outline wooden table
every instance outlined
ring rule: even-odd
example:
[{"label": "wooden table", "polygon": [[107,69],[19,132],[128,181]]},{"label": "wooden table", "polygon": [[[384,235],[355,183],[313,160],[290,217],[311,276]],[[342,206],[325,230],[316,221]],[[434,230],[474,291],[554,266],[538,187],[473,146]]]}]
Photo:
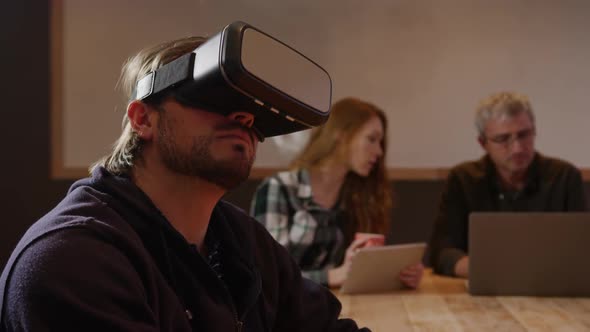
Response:
[{"label": "wooden table", "polygon": [[418,290],[407,290],[383,294],[349,295],[335,293],[343,304],[342,317],[354,318],[359,325],[369,327],[373,332],[396,331],[490,331],[498,332],[509,331],[590,331],[590,298],[508,297],[494,297],[470,296],[466,291],[465,280],[435,275],[428,269]]}]

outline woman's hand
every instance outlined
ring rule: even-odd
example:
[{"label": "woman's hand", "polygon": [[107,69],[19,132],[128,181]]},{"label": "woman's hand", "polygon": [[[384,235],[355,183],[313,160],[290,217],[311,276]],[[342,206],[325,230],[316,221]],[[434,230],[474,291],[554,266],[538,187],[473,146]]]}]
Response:
[{"label": "woman's hand", "polygon": [[328,285],[331,287],[339,287],[343,284],[347,277],[350,270],[352,260],[358,251],[366,245],[370,238],[362,238],[353,241],[347,249],[345,255],[344,261],[339,267],[332,269],[328,270]]},{"label": "woman's hand", "polygon": [[417,288],[420,282],[423,275],[424,267],[422,263],[411,265],[406,267],[400,272],[399,276],[402,283],[406,286],[413,289]]},{"label": "woman's hand", "polygon": [[455,276],[458,277],[467,278],[469,273],[469,258],[468,256],[464,256],[458,260],[455,265],[454,270]]}]

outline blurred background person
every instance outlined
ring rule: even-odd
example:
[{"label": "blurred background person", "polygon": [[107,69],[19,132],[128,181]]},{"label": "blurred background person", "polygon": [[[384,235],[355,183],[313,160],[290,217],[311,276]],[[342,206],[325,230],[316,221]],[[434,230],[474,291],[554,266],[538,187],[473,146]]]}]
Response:
[{"label": "blurred background person", "polygon": [[[287,171],[280,172],[264,180],[257,189],[251,207],[251,214],[264,225],[274,238],[288,250],[298,263],[305,277],[331,287],[340,287],[346,279],[352,259],[359,249],[372,243],[376,237],[362,237],[355,239],[355,233],[360,232],[386,235],[390,224],[392,201],[385,165],[387,134],[387,120],[383,111],[370,103],[354,98],[346,98],[334,103],[330,117],[324,126],[313,131],[309,142]],[[403,284],[411,288],[417,288],[423,273],[423,265],[419,262],[402,270],[399,276]]]},{"label": "blurred background person", "polygon": [[478,142],[486,153],[480,159],[461,163],[450,170],[442,196],[433,234],[430,244],[431,250],[431,263],[436,273],[460,277],[468,277],[469,269],[468,242],[468,220],[470,212],[544,211],[549,212],[586,211],[586,198],[581,173],[575,166],[568,162],[543,155],[535,150],[536,127],[535,118],[531,104],[527,96],[512,92],[499,92],[481,101],[476,110],[475,124],[478,131]]}]

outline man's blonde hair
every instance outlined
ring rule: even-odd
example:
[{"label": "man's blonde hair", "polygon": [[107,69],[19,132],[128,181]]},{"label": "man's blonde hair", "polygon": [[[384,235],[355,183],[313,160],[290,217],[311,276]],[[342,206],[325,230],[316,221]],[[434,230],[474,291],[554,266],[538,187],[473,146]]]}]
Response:
[{"label": "man's blonde hair", "polygon": [[[132,101],[134,98],[136,82],[150,72],[155,70],[179,57],[192,51],[202,44],[206,39],[202,37],[188,37],[167,42],[148,48],[142,50],[134,56],[129,58],[125,63],[122,68],[121,74],[117,85],[122,91],[128,101]],[[128,173],[141,158],[141,151],[144,143],[131,126],[126,113],[122,122],[122,133],[113,146],[111,153],[102,158],[90,167],[91,172],[97,167],[104,167],[111,173],[120,175]],[[152,103],[158,103],[163,99],[158,97],[158,101],[152,101]]]}]

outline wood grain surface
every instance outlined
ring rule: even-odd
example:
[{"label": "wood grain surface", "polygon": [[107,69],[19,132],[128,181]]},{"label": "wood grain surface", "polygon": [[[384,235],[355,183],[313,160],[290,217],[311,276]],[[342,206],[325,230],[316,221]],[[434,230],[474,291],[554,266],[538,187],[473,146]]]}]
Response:
[{"label": "wood grain surface", "polygon": [[428,269],[418,290],[406,290],[381,294],[346,295],[333,291],[342,303],[343,307],[341,316],[355,319],[359,325],[369,327],[373,332],[396,331],[492,331],[496,332],[511,331],[590,331],[590,298],[511,297],[470,296],[467,292],[465,280],[435,275]]}]

